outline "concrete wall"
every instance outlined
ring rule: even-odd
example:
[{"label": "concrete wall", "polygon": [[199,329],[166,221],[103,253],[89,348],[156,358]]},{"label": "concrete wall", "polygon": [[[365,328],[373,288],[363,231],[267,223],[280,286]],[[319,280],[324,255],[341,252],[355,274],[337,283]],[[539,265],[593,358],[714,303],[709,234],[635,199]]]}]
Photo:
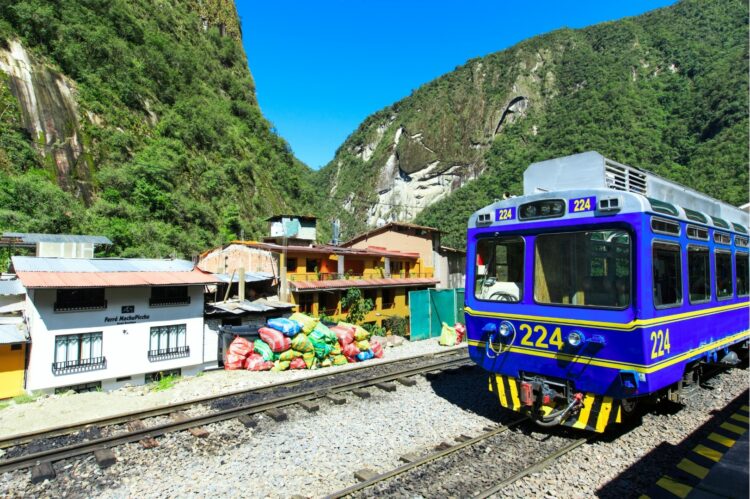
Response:
[{"label": "concrete wall", "polygon": [[[189,286],[190,304],[149,307],[150,288],[106,288],[107,308],[102,310],[55,312],[53,308],[56,297],[56,289],[29,290],[27,301],[27,315],[32,343],[29,360],[26,389],[51,391],[55,388],[101,381],[103,389],[114,389],[127,383],[138,384],[144,383],[144,374],[181,368],[184,375],[195,374],[205,366],[216,365],[215,350],[212,356],[204,357],[204,350],[211,340],[205,338],[203,315],[203,286]],[[55,336],[95,332],[102,332],[102,354],[106,359],[106,368],[84,372],[64,374],[53,374],[52,365],[55,361]],[[190,349],[188,357],[152,361],[148,359],[150,327],[186,324],[186,344]],[[122,313],[122,306],[134,306],[134,313]],[[119,320],[124,316],[141,316],[130,320]],[[132,378],[118,382],[116,378]]]},{"label": "concrete wall", "polygon": [[274,275],[278,275],[278,255],[269,251],[253,248],[238,244],[232,244],[225,248],[212,251],[199,261],[197,266],[204,271],[221,274],[226,273],[230,275],[234,272],[238,271],[240,267],[244,267],[245,271],[250,272],[266,272]]},{"label": "concrete wall", "polygon": [[390,250],[405,252],[414,252],[419,253],[423,267],[434,268],[433,249],[432,236],[428,234],[424,236],[420,236],[393,231],[386,231],[371,236],[355,243],[350,247],[361,249],[365,249],[369,246],[375,246],[384,247]]}]

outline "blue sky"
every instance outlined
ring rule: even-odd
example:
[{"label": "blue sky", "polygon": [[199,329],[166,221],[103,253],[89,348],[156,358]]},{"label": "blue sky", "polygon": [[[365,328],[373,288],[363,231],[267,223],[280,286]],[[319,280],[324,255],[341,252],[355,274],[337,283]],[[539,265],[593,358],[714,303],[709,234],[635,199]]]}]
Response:
[{"label": "blue sky", "polygon": [[579,1],[560,0],[516,1],[466,0],[462,2],[385,0],[376,1],[348,0],[293,1],[289,0],[260,1],[237,0],[236,4],[242,21],[243,39],[261,108],[264,114],[290,144],[296,156],[313,168],[324,166],[333,158],[336,150],[367,116],[407,96],[411,91],[473,58],[505,49],[524,39],[564,27],[577,28],[634,15],[672,4],[675,0]]}]

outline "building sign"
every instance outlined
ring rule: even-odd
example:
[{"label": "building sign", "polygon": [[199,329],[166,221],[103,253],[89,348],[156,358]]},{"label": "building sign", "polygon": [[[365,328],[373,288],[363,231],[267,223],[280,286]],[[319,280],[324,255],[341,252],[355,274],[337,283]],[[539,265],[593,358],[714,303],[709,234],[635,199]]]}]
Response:
[{"label": "building sign", "polygon": [[145,315],[137,314],[130,314],[128,315],[122,314],[109,317],[105,316],[104,321],[105,324],[128,324],[135,323],[139,321],[146,321],[150,319],[150,315],[144,314]]}]

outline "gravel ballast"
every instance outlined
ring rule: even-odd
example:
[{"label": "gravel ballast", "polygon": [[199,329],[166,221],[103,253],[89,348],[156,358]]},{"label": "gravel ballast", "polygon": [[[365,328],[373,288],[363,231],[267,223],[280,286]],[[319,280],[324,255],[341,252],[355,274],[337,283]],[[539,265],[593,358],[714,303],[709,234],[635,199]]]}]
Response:
[{"label": "gravel ballast", "polygon": [[[147,451],[135,443],[113,449],[118,461],[113,466],[101,471],[92,458],[56,463],[57,480],[32,485],[28,469],[0,475],[0,495],[10,497],[56,495],[119,497],[210,496],[287,497],[295,495],[318,497],[356,483],[353,472],[368,467],[380,473],[400,465],[399,457],[409,453],[427,454],[438,444],[461,435],[479,436],[485,427],[514,419],[514,414],[500,409],[494,396],[487,391],[487,376],[480,368],[428,379],[418,375],[416,387],[399,386],[394,393],[368,387],[373,397],[365,400],[346,393],[347,404],[340,406],[321,400],[319,411],[311,414],[298,407],[287,409],[289,420],[280,424],[258,415],[258,426],[250,430],[236,420],[210,425],[208,438],[193,438],[187,431],[159,437],[159,447]],[[598,438],[565,456],[544,471],[520,480],[503,491],[503,497],[582,497],[604,492],[609,496],[630,497],[648,489],[677,460],[682,441],[712,417],[711,410],[720,410],[748,389],[747,369],[733,369],[712,380],[712,390],[701,390],[688,406],[676,411],[664,406],[646,413],[641,424],[610,438]],[[488,462],[523,464],[539,459],[541,452],[561,447],[560,433],[534,429],[527,432],[507,432],[471,451],[476,456],[497,454],[497,461],[483,457],[481,466],[462,468],[458,453],[453,460],[437,463],[430,474],[429,468],[415,470],[420,480],[435,482],[425,489],[396,481],[362,492],[363,496],[379,494],[414,497],[463,496],[469,492],[471,481],[482,477]],[[645,455],[650,459],[648,469],[631,478],[628,470],[642,462]],[[622,473],[629,480],[615,480]]]},{"label": "gravel ballast", "polygon": [[162,391],[153,391],[154,386],[145,385],[124,388],[110,392],[94,392],[75,394],[45,395],[31,403],[13,404],[0,411],[0,438],[68,424],[72,424],[115,415],[121,413],[146,409],[193,400],[197,398],[264,386],[314,376],[319,374],[360,368],[388,361],[437,352],[466,348],[465,343],[454,347],[443,347],[438,344],[438,337],[427,340],[414,342],[405,341],[401,346],[385,348],[385,358],[369,360],[365,362],[314,370],[294,370],[279,372],[252,372],[243,370],[233,371],[216,370],[207,372],[200,376],[181,378],[172,388]]}]

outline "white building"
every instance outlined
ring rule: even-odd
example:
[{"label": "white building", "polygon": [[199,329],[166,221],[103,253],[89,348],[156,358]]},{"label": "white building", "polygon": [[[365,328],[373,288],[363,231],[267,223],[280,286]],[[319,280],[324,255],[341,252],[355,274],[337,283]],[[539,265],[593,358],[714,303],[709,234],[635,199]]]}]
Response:
[{"label": "white building", "polygon": [[181,260],[48,258],[14,256],[12,260],[12,268],[27,290],[26,317],[32,345],[27,370],[26,391],[114,389],[127,384],[140,384],[170,373],[193,375],[207,367],[216,366],[218,337],[204,327],[204,286],[218,282],[213,275],[199,270],[190,262]]}]

